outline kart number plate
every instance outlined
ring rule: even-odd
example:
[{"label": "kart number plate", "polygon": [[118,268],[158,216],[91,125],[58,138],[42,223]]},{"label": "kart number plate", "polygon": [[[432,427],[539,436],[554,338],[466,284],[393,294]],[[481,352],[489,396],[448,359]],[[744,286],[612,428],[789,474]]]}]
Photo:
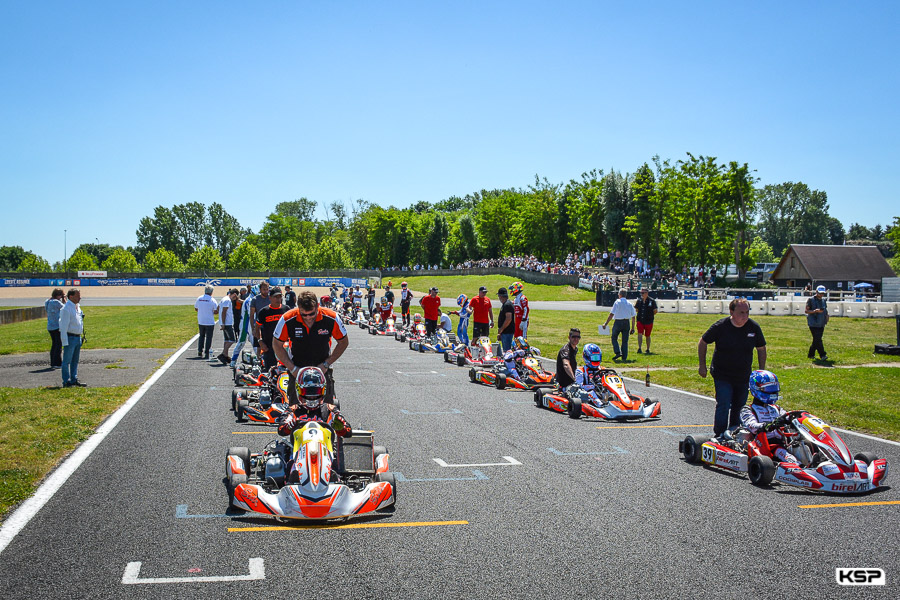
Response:
[{"label": "kart number plate", "polygon": [[701,460],[706,463],[715,464],[716,460],[716,452],[715,448],[705,443],[702,447],[702,453]]}]

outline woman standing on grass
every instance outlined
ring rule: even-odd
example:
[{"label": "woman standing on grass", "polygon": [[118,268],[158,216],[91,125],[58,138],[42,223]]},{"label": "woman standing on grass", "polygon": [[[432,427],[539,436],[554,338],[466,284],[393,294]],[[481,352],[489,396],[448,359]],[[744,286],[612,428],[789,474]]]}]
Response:
[{"label": "woman standing on grass", "polygon": [[60,311],[65,303],[65,295],[62,289],[57,288],[53,290],[49,299],[45,301],[45,307],[47,315],[47,326],[48,332],[51,338],[50,363],[52,369],[56,369],[61,368],[62,362],[62,345],[59,328]]}]

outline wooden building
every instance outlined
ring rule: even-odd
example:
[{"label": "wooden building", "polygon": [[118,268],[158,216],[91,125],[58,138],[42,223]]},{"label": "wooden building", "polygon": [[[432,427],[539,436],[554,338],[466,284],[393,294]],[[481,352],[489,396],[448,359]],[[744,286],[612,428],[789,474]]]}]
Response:
[{"label": "wooden building", "polygon": [[787,250],[773,273],[771,280],[776,286],[801,288],[810,283],[813,287],[824,285],[830,290],[851,291],[854,285],[863,282],[871,283],[875,292],[880,291],[882,277],[895,277],[893,271],[876,246],[815,245],[791,244]]}]

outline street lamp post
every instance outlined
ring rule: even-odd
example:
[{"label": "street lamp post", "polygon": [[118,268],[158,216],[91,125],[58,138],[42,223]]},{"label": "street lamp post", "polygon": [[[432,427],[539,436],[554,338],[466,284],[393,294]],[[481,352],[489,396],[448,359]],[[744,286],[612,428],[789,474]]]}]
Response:
[{"label": "street lamp post", "polygon": [[68,230],[64,229],[64,259],[63,261],[64,277],[67,271],[67,231]]}]

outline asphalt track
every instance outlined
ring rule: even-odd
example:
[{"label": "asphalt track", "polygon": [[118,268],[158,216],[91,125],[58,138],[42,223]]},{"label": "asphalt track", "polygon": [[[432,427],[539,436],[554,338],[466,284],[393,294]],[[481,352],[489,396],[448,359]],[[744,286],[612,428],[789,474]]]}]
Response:
[{"label": "asphalt track", "polygon": [[[370,336],[351,326],[351,345],[334,370],[344,413],[356,428],[374,430],[377,444],[388,446],[392,470],[401,474],[396,512],[343,524],[352,528],[281,525],[267,518],[229,513],[223,480],[225,448],[232,446],[262,447],[272,436],[267,427],[236,423],[230,410],[230,370],[194,358],[193,347],[178,358],[0,555],[0,594],[5,598],[737,598],[789,595],[806,598],[898,598],[900,495],[899,487],[860,497],[817,496],[781,486],[757,489],[744,478],[685,463],[677,453],[677,442],[685,433],[711,431],[712,403],[707,399],[659,388],[634,388],[663,401],[663,418],[644,427],[578,420],[534,407],[531,393],[498,390],[470,383],[465,369],[444,363],[439,355],[413,353],[391,338]],[[888,574],[885,587],[839,587],[834,579],[836,567],[879,567]],[[846,435],[851,451],[872,451],[900,466],[900,446]]]}]

